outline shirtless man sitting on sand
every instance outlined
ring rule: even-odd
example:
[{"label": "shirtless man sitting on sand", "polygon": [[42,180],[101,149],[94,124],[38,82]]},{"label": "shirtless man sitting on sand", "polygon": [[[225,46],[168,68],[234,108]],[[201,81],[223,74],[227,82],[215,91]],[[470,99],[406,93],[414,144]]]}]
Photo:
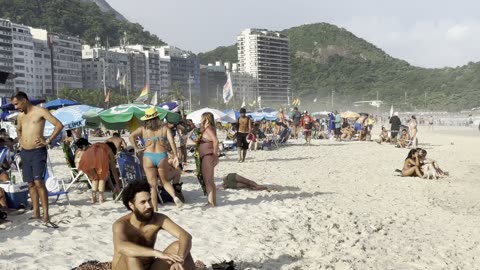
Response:
[{"label": "shirtless man sitting on sand", "polygon": [[127,145],[125,141],[120,135],[120,134],[116,132],[114,133],[113,133],[112,137],[106,140],[105,142],[111,142],[115,145],[118,152],[119,152],[122,150],[127,148]]},{"label": "shirtless man sitting on sand", "polygon": [[[133,212],[118,219],[113,225],[114,256],[112,262],[112,270],[142,269],[171,270],[186,270],[195,269],[195,265],[190,254],[191,244],[192,239],[191,235],[163,214],[153,212],[150,191],[150,185],[144,181],[135,181],[126,187],[122,197],[124,205]],[[154,249],[157,235],[160,230],[164,230],[179,240],[172,243],[162,252],[158,250]]]}]

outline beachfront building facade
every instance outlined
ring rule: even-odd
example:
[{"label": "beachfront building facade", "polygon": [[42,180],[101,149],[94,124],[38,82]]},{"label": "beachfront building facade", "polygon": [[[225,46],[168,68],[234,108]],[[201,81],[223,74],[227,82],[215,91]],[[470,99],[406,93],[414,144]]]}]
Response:
[{"label": "beachfront building facade", "polygon": [[217,107],[219,103],[223,103],[223,87],[227,80],[226,67],[217,61],[214,66],[213,64],[203,65],[200,66],[200,105],[203,107]]},{"label": "beachfront building facade", "polygon": [[[128,45],[124,47],[129,51],[134,51],[139,52],[143,54],[145,58],[145,68],[146,84],[149,90],[150,96],[154,94],[153,93],[161,91],[160,74],[160,56],[158,52],[155,47],[140,45]],[[138,91],[143,89],[142,86]]]},{"label": "beachfront building facade", "polygon": [[126,92],[129,80],[130,68],[129,55],[126,53],[107,50],[103,47],[97,46],[92,47],[88,45],[82,45],[82,75],[83,87],[86,89],[96,89],[104,91],[107,89],[114,89],[122,92]]},{"label": "beachfront building facade", "polygon": [[237,38],[237,45],[239,65],[239,72],[250,74],[257,80],[257,99],[259,95],[263,103],[272,105],[279,104],[288,104],[290,92],[290,68],[289,41],[288,37],[278,32],[261,29],[245,29]]},{"label": "beachfront building facade", "polygon": [[[170,69],[169,80],[170,86],[176,84],[180,86],[185,97],[189,99],[190,94],[194,97],[198,97],[200,94],[200,62],[196,55],[191,52],[183,50],[174,46],[161,46],[159,48],[160,56],[164,59],[168,59]],[[163,94],[168,94],[168,92],[164,92]]]},{"label": "beachfront building facade", "polygon": [[[6,20],[0,18],[0,71],[6,71],[4,72],[14,73],[13,56],[13,45],[12,28],[12,24],[10,21]],[[5,84],[0,84],[0,96],[7,97],[11,97],[14,92],[14,85],[13,80],[7,80]]]},{"label": "beachfront building facade", "polygon": [[12,23],[12,34],[13,56],[14,72],[16,76],[14,80],[14,87],[15,91],[22,91],[31,97],[40,97],[43,93],[41,89],[37,89],[35,83],[35,70],[34,47],[32,35],[28,26]]},{"label": "beachfront building facade", "polygon": [[48,36],[47,30],[30,28],[32,35],[34,50],[34,85],[36,93],[40,93],[40,97],[47,95],[52,97],[54,94],[52,84],[52,69],[51,51],[44,40],[36,38],[34,37],[43,36]]}]

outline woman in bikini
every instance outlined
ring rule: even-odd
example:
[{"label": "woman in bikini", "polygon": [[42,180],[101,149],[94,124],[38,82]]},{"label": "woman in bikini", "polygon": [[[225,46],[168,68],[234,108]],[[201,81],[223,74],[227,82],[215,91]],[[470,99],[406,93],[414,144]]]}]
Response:
[{"label": "woman in bikini", "polygon": [[[136,153],[143,151],[143,167],[148,181],[151,187],[152,202],[155,213],[158,211],[157,182],[158,177],[159,177],[164,188],[174,200],[175,204],[180,208],[184,203],[175,195],[175,191],[172,185],[168,180],[167,174],[169,165],[168,160],[167,147],[167,143],[169,143],[174,155],[173,156],[175,167],[178,167],[178,161],[177,148],[168,125],[162,125],[162,123],[155,108],[153,107],[146,110],[144,116],[140,119],[145,122],[144,126],[139,128],[129,135],[130,144],[134,147]],[[135,142],[138,137],[143,138],[145,144],[143,150],[140,150]]]},{"label": "woman in bikini", "polygon": [[216,133],[215,124],[213,114],[209,112],[204,112],[206,113],[202,114],[200,131],[202,135],[198,147],[199,154],[201,161],[201,167],[203,179],[205,183],[207,194],[208,201],[208,205],[212,207],[216,206],[216,188],[214,182],[214,169],[218,162],[218,139]]},{"label": "woman in bikini", "polygon": [[414,176],[421,177],[422,175],[420,168],[419,154],[417,150],[416,149],[412,149],[408,154],[407,158],[405,159],[404,164],[402,171],[402,176],[405,177],[409,177]]}]

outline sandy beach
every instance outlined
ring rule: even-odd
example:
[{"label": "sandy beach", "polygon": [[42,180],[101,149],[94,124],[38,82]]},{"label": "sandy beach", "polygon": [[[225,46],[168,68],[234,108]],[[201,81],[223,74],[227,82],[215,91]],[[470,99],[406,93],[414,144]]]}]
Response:
[{"label": "sandy beach", "polygon": [[[195,260],[201,260],[208,265],[225,260],[234,260],[239,269],[479,269],[480,265],[480,158],[480,131],[470,128],[438,127],[428,132],[426,127],[419,127],[419,146],[427,149],[429,157],[438,161],[442,169],[450,172],[450,177],[436,181],[395,176],[394,169],[401,169],[408,150],[370,142],[338,142],[317,140],[309,147],[293,141],[277,150],[249,152],[245,163],[236,163],[236,152],[227,152],[216,169],[216,182],[220,185],[222,176],[233,171],[270,187],[275,191],[218,190],[219,207],[211,209],[202,208],[206,201],[194,175],[186,174],[182,177],[184,194],[188,203],[180,210],[172,204],[161,206],[158,211],[163,212],[193,235],[192,254]],[[64,198],[51,206],[51,219],[61,227],[57,231],[28,220],[32,212],[10,217],[14,224],[0,229],[0,269],[71,269],[88,260],[111,261],[113,254],[111,224],[127,211],[121,202],[115,203],[110,199],[102,205],[90,205],[88,192],[84,188],[83,193],[70,192],[70,206]],[[69,178],[61,149],[50,150],[56,177]],[[155,247],[162,250],[173,240],[170,236],[160,233]]]}]

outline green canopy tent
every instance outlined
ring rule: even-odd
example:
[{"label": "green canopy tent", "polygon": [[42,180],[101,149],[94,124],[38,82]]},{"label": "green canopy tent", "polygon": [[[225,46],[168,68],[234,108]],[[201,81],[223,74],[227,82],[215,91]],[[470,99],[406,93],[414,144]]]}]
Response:
[{"label": "green canopy tent", "polygon": [[[134,122],[139,122],[141,117],[144,116],[145,110],[153,106],[150,105],[137,104],[123,104],[102,111],[97,113],[90,111],[84,114],[83,116],[86,120],[86,125],[90,127],[98,127],[101,123],[106,129],[115,130],[124,129],[135,125]],[[166,119],[170,123],[177,123],[181,121],[181,117],[179,113],[174,113],[159,107],[155,107],[159,114],[159,119]]]}]

